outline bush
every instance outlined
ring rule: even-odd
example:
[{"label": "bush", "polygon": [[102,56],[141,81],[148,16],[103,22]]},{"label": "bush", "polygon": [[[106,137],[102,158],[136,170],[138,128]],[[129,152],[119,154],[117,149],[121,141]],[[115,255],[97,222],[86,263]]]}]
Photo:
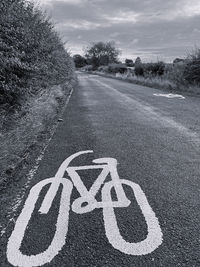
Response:
[{"label": "bush", "polygon": [[143,76],[144,74],[144,69],[143,64],[136,64],[135,66],[135,70],[134,71],[136,76]]},{"label": "bush", "polygon": [[108,72],[111,73],[125,73],[128,69],[126,65],[122,64],[119,64],[115,63],[117,64],[113,63],[115,64],[109,64],[108,67]]},{"label": "bush", "polygon": [[138,76],[148,76],[146,77],[155,76],[160,76],[164,74],[165,68],[165,63],[163,62],[157,62],[155,63],[137,63],[135,66],[135,75]]},{"label": "bush", "polygon": [[129,67],[134,67],[134,64],[132,59],[126,59],[125,62],[126,66]]},{"label": "bush", "polygon": [[149,75],[158,76],[156,75],[160,76],[163,75],[165,70],[165,66],[164,62],[160,62],[162,61],[154,63],[149,63],[143,64],[144,68],[144,70],[145,74]]},{"label": "bush", "polygon": [[98,71],[108,73],[108,66],[100,66],[99,68],[98,66]]},{"label": "bush", "polygon": [[82,56],[78,54],[77,54],[73,56],[73,60],[76,68],[81,68],[85,66],[86,64],[87,66],[87,63],[86,59]]},{"label": "bush", "polygon": [[93,71],[93,66],[91,65],[87,65],[83,67],[80,69],[83,71]]},{"label": "bush", "polygon": [[170,65],[166,65],[164,76],[164,78],[165,78],[173,82],[179,87],[180,87],[187,84],[187,82],[184,77],[184,75],[186,64],[168,64]]},{"label": "bush", "polygon": [[200,84],[200,49],[196,49],[196,51],[188,57],[188,61],[185,68],[184,74],[184,78],[191,84]]},{"label": "bush", "polygon": [[63,44],[56,32],[55,32],[52,24],[46,16],[30,2],[25,0],[1,0],[0,5],[0,81],[0,104],[8,103],[9,105],[19,104],[21,99],[30,93],[35,94],[44,87],[54,84],[62,83],[72,75],[73,71],[73,64],[71,58],[64,48]]}]

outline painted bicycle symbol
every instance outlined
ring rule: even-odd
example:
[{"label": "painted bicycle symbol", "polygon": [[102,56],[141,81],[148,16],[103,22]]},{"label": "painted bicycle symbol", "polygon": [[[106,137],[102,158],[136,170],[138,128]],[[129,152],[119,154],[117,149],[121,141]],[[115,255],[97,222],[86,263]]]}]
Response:
[{"label": "painted bicycle symbol", "polygon": [[[9,239],[7,247],[7,257],[9,262],[15,266],[40,266],[49,262],[59,253],[64,245],[67,237],[69,217],[69,209],[78,214],[87,213],[99,208],[103,210],[103,216],[106,236],[110,244],[116,249],[126,254],[133,255],[145,255],[150,253],[156,249],[162,242],[162,232],[158,220],[148,202],[144,193],[139,185],[131,181],[119,178],[117,170],[117,160],[113,158],[101,158],[93,160],[93,165],[73,167],[68,166],[72,160],[81,155],[94,152],[90,150],[76,153],[67,158],[61,165],[54,177],[43,180],[38,183],[31,189],[20,215],[17,220],[13,231]],[[41,191],[47,184],[51,184],[44,198],[39,211],[42,214],[47,214],[58,191],[60,185],[62,185],[62,190],[60,202],[59,212],[57,220],[55,234],[49,247],[44,251],[36,255],[24,255],[20,250],[21,245],[24,238],[25,232],[28,225]],[[125,193],[122,185],[128,185],[132,190],[145,219],[147,225],[148,233],[145,239],[139,242],[135,243],[126,242],[121,235],[119,230],[115,213],[115,208],[124,208],[129,206],[131,202],[127,197]],[[78,173],[81,170],[88,170],[103,169],[89,190],[85,186]],[[70,207],[70,200],[73,187],[76,187],[81,196],[75,199]],[[117,196],[117,200],[113,201],[111,195],[112,188],[114,188]],[[95,197],[101,189],[102,201],[97,201]],[[71,179],[71,181],[63,177],[66,171]],[[111,181],[105,183],[106,177],[110,173]]]}]

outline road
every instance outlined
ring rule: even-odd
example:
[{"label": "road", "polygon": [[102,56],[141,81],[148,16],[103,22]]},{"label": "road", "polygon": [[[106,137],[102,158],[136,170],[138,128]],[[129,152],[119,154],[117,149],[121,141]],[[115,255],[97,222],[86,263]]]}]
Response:
[{"label": "road", "polygon": [[[169,93],[160,90],[136,85],[113,79],[98,76],[79,73],[79,86],[74,90],[63,116],[63,120],[59,125],[47,148],[37,171],[32,180],[18,209],[18,220],[8,229],[2,242],[3,246],[3,256],[0,261],[1,267],[14,266],[105,267],[183,266],[194,267],[200,266],[199,241],[200,201],[200,168],[200,98],[188,96],[169,98],[164,95]],[[70,163],[71,169],[66,173],[67,164],[61,166],[62,162],[75,153],[89,150],[91,152],[80,155]],[[109,166],[108,173],[104,172],[106,181],[101,175],[99,182],[92,186],[103,168],[95,168],[94,165]],[[104,158],[99,162],[91,162],[100,158]],[[77,178],[77,172],[81,180]]]}]

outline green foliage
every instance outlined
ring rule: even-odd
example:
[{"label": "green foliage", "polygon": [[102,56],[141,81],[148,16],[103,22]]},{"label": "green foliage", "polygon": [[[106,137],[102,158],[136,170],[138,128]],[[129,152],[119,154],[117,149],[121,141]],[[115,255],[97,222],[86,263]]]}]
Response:
[{"label": "green foliage", "polygon": [[54,30],[53,26],[47,17],[39,9],[35,8],[33,4],[25,0],[1,0],[0,5],[0,90],[0,104],[8,103],[12,105],[19,102],[21,98],[29,93],[37,93],[37,90],[55,83],[59,83],[63,82],[73,74],[73,64],[69,55],[65,50],[62,42]]},{"label": "green foliage", "polygon": [[184,73],[184,78],[191,84],[200,84],[200,49],[197,49],[193,52],[194,53],[189,56]]},{"label": "green foliage", "polygon": [[118,62],[118,58],[120,51],[115,48],[115,44],[112,42],[102,43],[104,42],[100,42],[92,44],[92,46],[87,48],[85,56],[89,64],[93,65],[93,69],[97,69],[100,65],[107,65],[111,63],[116,63]]}]

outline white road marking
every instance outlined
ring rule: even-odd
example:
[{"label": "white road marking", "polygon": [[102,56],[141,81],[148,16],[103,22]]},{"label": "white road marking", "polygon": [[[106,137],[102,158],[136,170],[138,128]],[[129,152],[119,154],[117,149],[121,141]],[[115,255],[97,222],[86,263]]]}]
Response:
[{"label": "white road marking", "polygon": [[185,97],[179,94],[171,94],[173,93],[166,94],[156,93],[152,95],[157,96],[159,96],[169,98],[174,98],[185,99]]},{"label": "white road marking", "polygon": [[[35,163],[34,167],[30,170],[27,176],[27,181],[24,186],[17,195],[13,201],[12,201],[10,210],[8,212],[8,224],[4,227],[0,225],[0,230],[1,228],[0,235],[1,236],[3,236],[6,232],[7,228],[10,224],[11,222],[15,221],[15,215],[20,205],[28,187],[29,187],[30,183],[31,182],[39,167],[39,165],[44,156],[46,150],[50,142],[54,135],[59,124],[58,122],[53,129],[52,129],[50,138],[48,139],[47,143],[43,149],[41,150],[40,154],[36,160]],[[73,89],[72,89],[64,106],[61,116],[63,116],[63,114],[66,108],[73,93]]]},{"label": "white road marking", "polygon": [[16,222],[14,230],[8,242],[7,251],[7,258],[10,263],[15,266],[25,267],[40,266],[51,261],[59,252],[62,248],[64,246],[66,237],[68,230],[68,224],[70,204],[70,199],[71,193],[73,186],[71,182],[67,179],[63,179],[60,182],[63,186],[60,204],[59,214],[57,219],[56,230],[52,241],[49,247],[43,252],[36,255],[32,255],[30,256],[22,254],[20,250],[21,244],[23,240],[26,229],[30,220],[40,193],[44,186],[50,183],[54,184],[55,178],[50,178],[42,181],[37,184],[32,188],[26,201],[23,209],[21,213]]},{"label": "white road marking", "polygon": [[[159,247],[162,242],[162,232],[158,220],[150,206],[144,193],[138,184],[127,180],[120,180],[117,170],[117,160],[113,158],[101,158],[92,161],[98,165],[92,165],[73,167],[69,167],[70,162],[79,155],[94,152],[90,150],[88,151],[82,151],[75,154],[66,159],[61,165],[56,174],[55,177],[46,179],[38,183],[32,188],[21,212],[16,222],[15,227],[9,239],[7,249],[7,257],[9,262],[13,265],[23,267],[40,266],[50,262],[59,252],[64,246],[68,230],[68,226],[70,205],[70,200],[73,187],[76,187],[81,196],[72,202],[72,211],[79,214],[90,212],[97,208],[103,208],[103,212],[105,231],[108,240],[113,247],[126,254],[133,255],[145,255],[150,253]],[[61,196],[59,212],[56,225],[56,230],[52,242],[46,250],[36,255],[24,255],[20,250],[21,244],[24,238],[25,231],[28,225],[40,193],[43,188],[46,184],[51,184],[40,208],[39,213],[47,214],[60,185],[63,185]],[[140,242],[134,243],[126,242],[121,235],[115,214],[114,208],[126,208],[131,204],[125,193],[122,184],[130,186],[135,196],[135,198],[144,216],[147,225],[148,233],[146,238]],[[89,190],[86,188],[77,171],[80,170],[87,170],[90,169],[103,169]],[[102,185],[102,201],[98,202],[95,198]],[[111,195],[111,190],[114,186],[117,196],[117,201],[113,201]],[[64,176],[66,170],[72,181],[65,179]],[[109,173],[111,177],[111,182],[104,183]],[[86,202],[86,206],[81,205]]]},{"label": "white road marking", "polygon": [[[148,233],[146,238],[140,242],[134,243],[126,242],[121,235],[117,222],[113,206],[103,208],[103,212],[104,220],[106,235],[109,241],[113,247],[126,254],[133,255],[144,255],[148,254],[152,252],[162,244],[163,237],[162,232],[160,228],[158,220],[148,202],[146,197],[144,193],[139,185],[131,181],[125,180],[121,180],[121,183],[130,186],[134,194],[136,200],[142,212],[146,222],[148,230]],[[111,201],[111,190],[114,185],[112,181],[104,185],[102,192],[102,199],[107,202]]]},{"label": "white road marking", "polygon": [[113,98],[115,96],[116,101],[120,101],[120,104],[125,105],[126,109],[132,109],[135,111],[139,110],[138,116],[143,116],[143,119],[146,119],[156,121],[156,123],[160,124],[166,127],[170,127],[174,129],[187,138],[194,143],[194,149],[198,151],[199,153],[200,143],[200,138],[199,134],[191,130],[180,123],[171,118],[159,113],[157,110],[155,111],[154,107],[143,102],[142,101],[140,102],[120,92],[115,88],[103,82],[96,79],[91,79],[102,86],[107,88],[110,89]]}]

